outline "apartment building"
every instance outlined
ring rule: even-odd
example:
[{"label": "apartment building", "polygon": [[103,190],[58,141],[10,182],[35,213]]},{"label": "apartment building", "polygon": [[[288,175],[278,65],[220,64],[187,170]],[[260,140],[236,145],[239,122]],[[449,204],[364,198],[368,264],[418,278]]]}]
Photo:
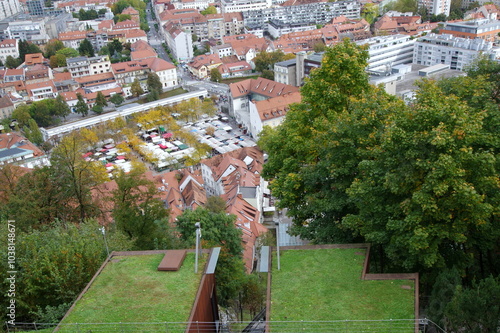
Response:
[{"label": "apartment building", "polygon": [[52,80],[48,80],[50,81],[39,82],[31,84],[26,84],[26,90],[31,101],[39,101],[45,99],[54,99],[57,95],[57,90]]},{"label": "apartment building", "polygon": [[255,28],[266,29],[267,22],[272,21],[280,22],[280,24],[308,25],[315,24],[326,24],[332,21],[333,17],[344,16],[351,19],[358,19],[360,16],[361,4],[357,1],[346,1],[328,2],[324,1],[322,2],[307,3],[298,5],[282,6],[248,11],[243,13],[244,25],[250,29]]},{"label": "apartment building", "polygon": [[423,7],[426,8],[429,15],[438,15],[443,14],[447,16],[449,16],[450,12],[451,0],[418,0],[418,7],[421,8]]},{"label": "apartment building", "polygon": [[468,38],[470,39],[481,38],[487,41],[494,42],[499,39],[498,35],[500,32],[500,21],[495,19],[475,19],[475,20],[456,22],[447,22],[444,28],[439,30],[441,34],[450,34],[457,37]]},{"label": "apartment building", "polygon": [[415,48],[413,58],[413,63],[423,65],[430,66],[438,64],[450,65],[450,69],[457,70],[462,70],[481,54],[489,57],[492,59],[496,59],[500,57],[500,48],[493,45],[493,43],[484,40],[480,38],[472,39],[462,38],[447,34],[440,35],[436,34],[430,34],[426,36],[418,38],[415,44]]},{"label": "apartment building", "polygon": [[375,37],[363,40],[357,42],[358,45],[363,45],[367,44],[368,46],[369,57],[367,69],[369,71],[380,71],[384,72],[389,70],[393,66],[401,64],[407,64],[413,62],[413,52],[416,39],[412,39],[411,36],[398,34],[398,35]]},{"label": "apartment building", "polygon": [[13,16],[21,12],[21,8],[19,0],[0,0],[0,20]]},{"label": "apartment building", "polygon": [[272,7],[272,0],[221,0],[220,4],[221,4],[221,13],[244,12],[254,10],[258,10]]},{"label": "apartment building", "polygon": [[176,1],[172,1],[171,3],[174,7],[176,9],[189,9],[204,10],[209,7],[212,2],[207,0],[180,0]]},{"label": "apartment building", "polygon": [[80,77],[88,75],[92,75],[105,73],[110,72],[111,67],[111,63],[107,54],[102,56],[88,57],[83,57],[67,58],[67,66],[68,70],[71,74],[72,78]]},{"label": "apartment building", "polygon": [[8,56],[15,58],[19,57],[18,46],[18,40],[16,39],[5,39],[1,41],[0,42],[0,62],[1,60],[4,64]]},{"label": "apartment building", "polygon": [[194,56],[193,53],[192,36],[190,32],[182,30],[179,26],[173,23],[169,23],[164,26],[165,35],[165,39],[168,46],[171,51],[173,56],[179,61],[184,62],[191,60]]},{"label": "apartment building", "polygon": [[42,45],[47,43],[50,38],[46,32],[44,18],[38,19],[16,21],[8,22],[8,27],[4,30],[4,34],[7,38],[11,39],[24,40],[31,42],[38,45]]}]

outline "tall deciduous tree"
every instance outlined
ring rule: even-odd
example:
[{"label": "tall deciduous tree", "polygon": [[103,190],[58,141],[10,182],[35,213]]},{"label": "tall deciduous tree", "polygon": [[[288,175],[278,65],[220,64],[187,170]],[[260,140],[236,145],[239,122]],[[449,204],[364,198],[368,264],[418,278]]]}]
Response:
[{"label": "tall deciduous tree", "polygon": [[210,80],[214,82],[221,82],[222,80],[222,76],[218,68],[213,68],[210,72]]},{"label": "tall deciduous tree", "polygon": [[138,97],[143,94],[144,94],[144,90],[142,88],[138,79],[136,78],[132,84],[131,87],[130,91],[133,97]]},{"label": "tall deciduous tree", "polygon": [[146,179],[141,169],[133,169],[129,174],[121,173],[116,180],[118,187],[113,194],[114,209],[113,210],[113,216],[119,230],[123,231],[129,238],[134,240],[134,248],[138,250],[149,250],[155,248],[155,240],[162,239],[168,236],[161,232],[166,230],[168,223],[167,219],[168,213],[164,203],[156,196],[158,192],[153,182]]},{"label": "tall deciduous tree", "polygon": [[109,101],[116,105],[119,105],[123,103],[124,102],[124,98],[119,94],[115,94],[110,97]]},{"label": "tall deciduous tree", "polygon": [[65,208],[69,210],[68,215],[68,220],[82,221],[86,218],[96,216],[99,212],[91,193],[98,185],[109,179],[103,164],[96,162],[90,162],[85,160],[82,155],[87,152],[89,145],[78,132],[74,132],[63,138],[57,147],[53,151],[51,158],[51,163],[58,176],[57,180],[61,189],[60,195],[62,199],[66,201]]},{"label": "tall deciduous tree", "polygon": [[57,51],[64,48],[65,47],[63,43],[60,41],[56,39],[55,39],[48,42],[45,47],[45,51],[44,56],[45,58],[49,58],[54,55],[55,55]]},{"label": "tall deciduous tree", "polygon": [[30,119],[27,126],[23,128],[23,130],[26,136],[26,138],[37,145],[41,145],[43,142],[43,136],[37,124],[34,119]]},{"label": "tall deciduous tree", "polygon": [[58,94],[58,95],[55,100],[54,107],[54,112],[57,116],[65,118],[70,114],[70,109],[68,105],[64,99],[62,95]]},{"label": "tall deciduous tree", "polygon": [[158,75],[156,73],[152,72],[149,72],[147,76],[147,86],[149,91],[151,92],[156,91],[159,95],[163,90],[163,86]]}]

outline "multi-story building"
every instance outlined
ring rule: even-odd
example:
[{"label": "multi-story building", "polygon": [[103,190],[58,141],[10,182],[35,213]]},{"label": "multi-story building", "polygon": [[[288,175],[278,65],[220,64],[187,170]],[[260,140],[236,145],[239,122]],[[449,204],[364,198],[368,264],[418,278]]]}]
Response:
[{"label": "multi-story building", "polygon": [[291,60],[282,61],[274,64],[274,81],[285,84],[294,86],[298,86],[297,81],[296,69],[297,61],[296,59],[289,59]]},{"label": "multi-story building", "polygon": [[415,44],[415,49],[413,53],[413,63],[423,65],[430,66],[438,64],[450,65],[450,69],[458,70],[462,70],[481,54],[485,55],[493,59],[500,57],[500,48],[494,46],[492,42],[488,42],[479,38],[473,39],[469,39],[457,37],[447,34],[442,35],[430,34],[426,36],[418,38]]},{"label": "multi-story building", "polygon": [[167,23],[164,28],[166,42],[173,55],[178,61],[185,62],[190,60],[194,57],[193,52],[192,36],[190,32],[182,30],[180,27],[172,23]]},{"label": "multi-story building", "polygon": [[266,29],[266,23],[272,20],[278,21],[281,24],[301,24],[305,25],[316,24],[327,24],[334,18],[340,16],[345,16],[351,19],[359,19],[361,6],[358,1],[338,1],[336,2],[319,2],[309,3],[291,6],[282,6],[244,12],[243,15],[245,26],[251,29],[255,27]]},{"label": "multi-story building", "polygon": [[414,45],[416,40],[407,35],[399,35],[395,35],[379,37],[375,37],[360,41],[357,42],[358,45],[363,45],[367,44],[368,46],[369,57],[367,71],[380,71],[384,72],[389,71],[391,66],[402,64],[407,64],[413,62],[413,55]]},{"label": "multi-story building", "polygon": [[9,133],[0,133],[0,150],[2,153],[0,157],[0,165],[10,164],[28,168],[41,167],[45,165],[50,165],[49,159],[45,153],[24,137],[15,132]]},{"label": "multi-story building", "polygon": [[18,69],[14,68],[12,69],[6,69],[3,79],[3,82],[9,82],[24,81],[25,79],[25,70],[24,68],[20,68]]},{"label": "multi-story building", "polygon": [[244,12],[252,10],[258,10],[272,7],[272,0],[221,0],[220,5],[221,3],[221,12],[224,13],[240,12]]},{"label": "multi-story building", "polygon": [[8,27],[5,29],[4,34],[10,39],[25,40],[39,45],[44,44],[50,39],[45,29],[45,20],[42,18],[39,19],[14,21],[8,23]]},{"label": "multi-story building", "polygon": [[217,54],[211,54],[209,55],[200,55],[196,57],[191,61],[187,65],[188,68],[192,75],[200,79],[209,78],[211,70],[216,68],[223,64],[222,62]]},{"label": "multi-story building", "polygon": [[295,103],[300,103],[301,99],[300,92],[294,92],[260,101],[250,101],[249,105],[250,123],[249,131],[253,138],[257,139],[264,126],[269,126],[273,128],[282,123],[289,109],[289,105]]},{"label": "multi-story building", "polygon": [[203,10],[209,7],[211,1],[205,0],[182,0],[178,1],[172,1],[171,3],[174,7],[176,9],[192,9]]},{"label": "multi-story building", "polygon": [[147,91],[147,78],[149,73],[157,73],[163,88],[172,88],[177,85],[177,78],[176,67],[170,63],[160,58],[146,58],[148,59],[111,64],[111,70],[118,84],[121,84],[123,90],[124,96],[130,96],[131,94],[130,89],[133,82],[137,79],[144,91]]},{"label": "multi-story building", "polygon": [[80,77],[88,75],[92,75],[105,73],[110,72],[111,68],[111,63],[107,54],[102,56],[88,57],[83,57],[67,58],[67,66],[68,70],[71,74],[72,78]]},{"label": "multi-story building", "polygon": [[263,78],[256,79],[250,79],[230,84],[230,114],[235,117],[236,121],[247,129],[251,129],[250,116],[250,108],[249,103],[264,100],[299,91],[298,87],[287,85]]},{"label": "multi-story building", "polygon": [[39,82],[31,84],[26,84],[26,90],[31,101],[39,101],[45,99],[54,99],[57,95],[57,90],[53,82],[50,79],[49,81]]},{"label": "multi-story building", "polygon": [[18,46],[18,40],[16,39],[4,39],[4,40],[0,42],[0,62],[1,60],[4,64],[8,56],[15,58],[19,57]]},{"label": "multi-story building", "polygon": [[235,13],[225,13],[223,14],[224,20],[224,29],[223,34],[224,36],[237,35],[243,33],[244,29],[244,22],[242,13],[238,12],[233,12]]},{"label": "multi-story building", "polygon": [[26,3],[28,10],[29,14],[32,16],[44,16],[45,12],[45,4],[43,0],[27,0]]},{"label": "multi-story building", "polygon": [[60,31],[68,31],[68,25],[67,23],[73,19],[72,15],[69,13],[64,13],[56,16],[48,17],[45,26],[46,31],[50,38],[55,39],[57,38]]},{"label": "multi-story building", "polygon": [[48,66],[41,64],[37,64],[35,65],[27,68],[25,72],[25,84],[29,84],[41,82],[54,79],[52,69]]},{"label": "multi-story building", "polygon": [[495,42],[498,38],[498,34],[500,33],[500,21],[495,19],[496,20],[486,19],[475,19],[475,20],[456,22],[447,22],[444,28],[439,30],[441,34],[450,34],[457,37],[467,38],[472,39],[477,38],[481,38],[487,41]]},{"label": "multi-story building", "polygon": [[449,16],[450,12],[450,10],[451,0],[418,0],[418,7],[421,8],[423,7],[427,9],[427,12],[431,15],[437,15],[444,14],[445,16]]},{"label": "multi-story building", "polygon": [[21,8],[19,0],[0,0],[0,20],[13,16],[21,12]]}]

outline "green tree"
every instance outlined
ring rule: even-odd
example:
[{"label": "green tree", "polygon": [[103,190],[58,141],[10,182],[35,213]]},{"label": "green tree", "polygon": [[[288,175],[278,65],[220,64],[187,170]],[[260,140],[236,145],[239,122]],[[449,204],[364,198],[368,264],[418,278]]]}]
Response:
[{"label": "green tree", "polygon": [[56,55],[51,56],[49,60],[50,66],[52,68],[64,67],[67,65],[66,58],[64,55],[60,54],[56,54]]},{"label": "green tree", "polygon": [[204,10],[199,13],[205,16],[211,14],[217,14],[217,10],[216,7],[212,6],[207,7],[205,10]]},{"label": "green tree", "polygon": [[[54,308],[62,306],[67,310],[98,269],[107,255],[103,237],[99,230],[100,226],[94,221],[86,221],[78,226],[71,224],[55,223],[44,228],[27,233],[21,232],[16,233],[16,263],[17,267],[16,284],[17,290],[24,290],[16,294],[16,320],[33,322],[47,315]],[[107,241],[110,250],[130,250],[130,244],[120,232],[107,232]],[[7,226],[6,221],[2,219],[0,234],[2,236],[0,253],[3,257],[7,255]],[[3,288],[7,287],[7,261],[3,261],[0,276]],[[6,309],[8,298],[2,297],[2,308]],[[58,321],[65,311],[58,311]],[[6,314],[4,309],[1,314]]]},{"label": "green tree", "polygon": [[213,68],[210,72],[210,80],[214,82],[221,82],[222,80],[222,76],[218,68]]},{"label": "green tree", "polygon": [[149,72],[147,76],[147,86],[149,91],[151,92],[156,91],[159,95],[163,90],[163,86],[158,75],[156,73],[152,72]]},{"label": "green tree", "polygon": [[141,86],[137,78],[136,78],[132,84],[131,87],[130,91],[133,97],[138,97],[143,94],[144,94],[144,91]]},{"label": "green tree", "polygon": [[66,47],[56,51],[56,55],[62,55],[68,58],[78,57],[80,55],[78,51],[72,48]]},{"label": "green tree", "polygon": [[490,140],[491,133],[484,131],[485,114],[483,110],[474,110],[454,95],[444,95],[436,84],[429,81],[421,84],[417,99],[413,106],[395,114],[384,132],[380,145],[372,150],[377,158],[360,164],[357,178],[348,191],[360,212],[345,219],[346,225],[360,232],[367,241],[383,245],[389,258],[409,269],[418,267],[435,268],[454,266],[463,270],[471,264],[469,259],[474,256],[470,248],[478,248],[482,251],[492,250],[499,237],[498,223],[495,217],[500,198],[498,192],[496,159],[493,153],[497,140]]},{"label": "green tree", "polygon": [[95,56],[94,49],[90,41],[86,38],[80,43],[78,50],[79,54],[82,56],[94,57]]},{"label": "green tree", "polygon": [[114,94],[110,97],[109,101],[116,105],[119,105],[123,103],[124,102],[124,98],[119,94]]},{"label": "green tree", "polygon": [[212,196],[207,199],[207,201],[205,207],[207,210],[213,213],[221,213],[225,212],[226,207],[226,203],[224,199],[218,196]]},{"label": "green tree", "polygon": [[500,327],[500,283],[499,278],[488,277],[478,283],[474,283],[471,288],[458,287],[452,300],[449,304],[446,310],[446,316],[450,323],[447,328],[452,332],[465,331],[473,333],[478,333],[497,332]]},{"label": "green tree", "polygon": [[21,60],[17,58],[13,58],[13,57],[9,55],[9,57],[8,55],[5,62],[5,66],[10,69],[17,68],[22,62]]},{"label": "green tree", "polygon": [[62,139],[58,146],[55,147],[51,156],[51,164],[54,171],[58,176],[57,181],[61,190],[59,194],[61,202],[64,202],[61,208],[67,209],[67,216],[65,220],[80,222],[87,218],[96,216],[99,212],[99,208],[91,193],[102,183],[109,180],[104,166],[98,162],[89,162],[81,157],[86,152],[90,143],[85,140],[85,130],[77,132],[73,132]]},{"label": "green tree", "polygon": [[77,93],[78,102],[77,103],[75,107],[76,109],[76,113],[82,114],[82,117],[86,116],[88,113],[89,108],[83,97],[80,93]]},{"label": "green tree", "polygon": [[107,101],[105,97],[101,91],[100,90],[97,94],[96,101],[96,105],[103,107],[108,105]]},{"label": "green tree", "polygon": [[45,127],[53,125],[58,123],[59,121],[55,116],[54,109],[55,99],[45,99],[40,101],[32,103],[29,107],[29,112],[31,116],[36,122],[40,127]]},{"label": "green tree", "polygon": [[39,128],[34,119],[30,119],[27,126],[23,128],[23,130],[27,139],[37,145],[41,145],[43,142],[43,136]]},{"label": "green tree", "polygon": [[130,18],[132,17],[128,14],[117,14],[119,15],[115,15],[113,19],[115,24],[119,22],[120,22],[132,19]]},{"label": "green tree", "polygon": [[214,213],[200,207],[195,210],[185,210],[182,215],[178,216],[176,224],[177,228],[181,234],[179,237],[193,247],[195,244],[195,223],[199,222],[201,226],[202,240],[203,247],[214,247],[218,246],[222,247],[216,271],[219,300],[223,306],[229,305],[230,301],[238,295],[244,276],[244,267],[241,254],[242,248],[241,231],[234,225],[236,217],[233,215],[227,215],[223,212],[218,213]]},{"label": "green tree", "polygon": [[13,111],[11,115],[12,119],[16,119],[18,123],[21,128],[27,126],[29,122],[32,118],[29,111],[30,107],[29,106],[25,104],[21,104]]},{"label": "green tree", "polygon": [[162,201],[157,198],[157,189],[153,182],[146,179],[143,175],[142,170],[133,169],[129,174],[122,173],[116,178],[117,188],[113,193],[113,200],[114,204],[113,217],[118,228],[120,230],[131,239],[134,240],[134,248],[138,250],[147,250],[154,249],[154,243],[156,239],[165,237],[163,231],[168,224],[168,211]]},{"label": "green tree", "polygon": [[110,54],[110,55],[114,56],[115,54],[118,55],[123,49],[123,45],[118,39],[114,39],[112,42],[108,43],[108,47]]},{"label": "green tree", "polygon": [[500,103],[500,64],[494,60],[489,59],[484,56],[480,56],[474,60],[465,70],[468,76],[474,78],[482,77],[492,84],[491,91],[491,97],[497,102],[495,103]]},{"label": "green tree", "polygon": [[[378,137],[370,138],[371,133],[383,125],[384,114],[401,103],[370,86],[365,73],[368,54],[363,48],[345,40],[332,48],[326,50],[322,66],[311,73],[311,77],[301,89],[302,103],[297,105],[291,105],[285,121],[276,129],[265,127],[258,142],[259,146],[270,155],[264,167],[263,176],[270,181],[270,187],[274,196],[279,199],[277,204],[279,208],[288,208],[287,214],[294,219],[293,232],[304,238],[323,243],[354,241],[352,233],[343,229],[340,224],[342,217],[355,211],[355,207],[345,192],[356,176],[355,167],[361,159],[364,151],[357,148],[374,140]],[[364,119],[365,123],[361,125],[356,124],[357,119]]]},{"label": "green tree", "polygon": [[379,8],[378,4],[371,3],[367,3],[363,5],[361,13],[362,18],[363,18],[370,24],[374,24],[375,20],[379,15]]},{"label": "green tree", "polygon": [[48,42],[45,47],[44,57],[46,58],[50,58],[51,56],[55,55],[57,51],[63,48],[64,48],[64,44],[60,41],[56,39],[53,39]]},{"label": "green tree", "polygon": [[103,110],[103,107],[101,105],[95,104],[92,108],[91,110],[97,114],[102,114]]},{"label": "green tree", "polygon": [[58,95],[55,100],[54,107],[54,114],[57,116],[65,118],[70,114],[70,109],[68,105],[64,99],[62,95],[58,94]]},{"label": "green tree", "polygon": [[32,43],[25,40],[21,40],[18,44],[19,54],[19,58],[21,61],[21,63],[25,61],[25,55],[27,54],[42,53],[39,47],[36,45]]}]

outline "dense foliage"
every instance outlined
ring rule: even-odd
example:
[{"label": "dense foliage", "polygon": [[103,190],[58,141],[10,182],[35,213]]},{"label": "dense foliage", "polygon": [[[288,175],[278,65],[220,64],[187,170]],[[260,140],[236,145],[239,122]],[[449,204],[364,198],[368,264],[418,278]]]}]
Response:
[{"label": "dense foliage", "polygon": [[497,276],[499,264],[498,245],[500,240],[499,209],[500,203],[499,180],[499,110],[497,96],[498,66],[482,58],[469,69],[470,76],[438,81],[426,80],[420,81],[416,99],[409,105],[370,85],[364,72],[368,53],[347,40],[326,51],[322,66],[313,72],[301,91],[302,102],[291,107],[284,122],[276,129],[266,128],[258,142],[269,155],[268,163],[264,165],[264,176],[270,180],[273,193],[279,200],[278,207],[287,209],[294,222],[293,233],[317,243],[362,241],[372,243],[378,250],[377,267],[383,271],[393,269],[423,272],[424,285],[430,286],[442,268],[456,269],[463,278],[464,288],[469,288],[473,279],[484,279],[491,273]]}]

